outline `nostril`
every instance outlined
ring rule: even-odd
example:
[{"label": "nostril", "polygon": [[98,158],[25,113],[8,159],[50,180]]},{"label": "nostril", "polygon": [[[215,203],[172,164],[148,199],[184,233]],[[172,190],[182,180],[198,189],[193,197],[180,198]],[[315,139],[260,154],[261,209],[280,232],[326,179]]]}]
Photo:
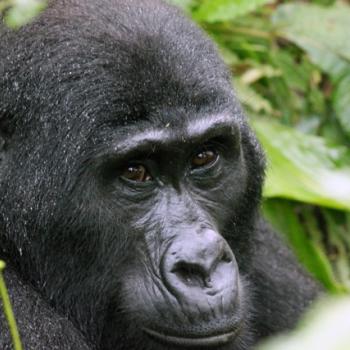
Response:
[{"label": "nostril", "polygon": [[189,286],[197,286],[202,288],[207,287],[208,283],[210,279],[203,267],[197,264],[188,263],[183,261],[179,261],[181,262],[176,263],[174,267],[172,268],[171,272],[175,274],[182,282]]},{"label": "nostril", "polygon": [[223,254],[220,260],[226,263],[230,263],[234,260],[232,258],[232,254],[231,254],[227,251],[225,251],[227,250],[223,251]]}]

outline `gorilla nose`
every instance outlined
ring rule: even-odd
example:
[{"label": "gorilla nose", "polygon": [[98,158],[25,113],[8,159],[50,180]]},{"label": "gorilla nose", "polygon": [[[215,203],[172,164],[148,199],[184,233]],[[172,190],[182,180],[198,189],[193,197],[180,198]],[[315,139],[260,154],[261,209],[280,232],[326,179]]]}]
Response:
[{"label": "gorilla nose", "polygon": [[236,263],[232,252],[228,244],[218,233],[213,230],[207,229],[198,234],[192,235],[186,234],[177,239],[169,248],[164,257],[162,269],[165,283],[171,292],[187,299],[192,296],[195,290],[201,294],[212,295],[222,292],[229,287],[234,288],[234,281],[236,278]]}]

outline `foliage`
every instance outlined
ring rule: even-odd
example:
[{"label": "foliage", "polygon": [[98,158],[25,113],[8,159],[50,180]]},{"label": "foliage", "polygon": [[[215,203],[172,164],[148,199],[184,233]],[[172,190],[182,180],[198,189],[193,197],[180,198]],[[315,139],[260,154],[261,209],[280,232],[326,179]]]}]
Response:
[{"label": "foliage", "polygon": [[249,1],[241,0],[236,1],[228,0],[218,0],[214,1],[210,0],[204,0],[201,5],[194,14],[194,18],[200,21],[205,21],[211,23],[218,21],[222,22],[234,19],[257,9],[262,5],[273,2],[270,0],[253,0]]},{"label": "foliage", "polygon": [[350,291],[350,77],[350,2],[330,0],[285,1],[253,0],[169,0],[185,9],[209,34],[217,43],[233,74],[233,82],[261,142],[266,150],[268,163],[267,178],[264,190],[264,212],[275,227],[286,235],[299,257],[312,273],[332,292]]},{"label": "foliage", "polygon": [[0,15],[3,11],[4,15],[4,21],[8,26],[16,29],[25,24],[29,22],[39,13],[46,7],[46,0],[0,0]]},{"label": "foliage", "polygon": [[312,349],[323,350],[348,350],[350,346],[349,319],[350,311],[350,297],[345,297],[341,298],[325,300],[318,303],[314,309],[309,312],[293,333],[276,337],[264,344],[258,347],[257,350],[308,350]]}]

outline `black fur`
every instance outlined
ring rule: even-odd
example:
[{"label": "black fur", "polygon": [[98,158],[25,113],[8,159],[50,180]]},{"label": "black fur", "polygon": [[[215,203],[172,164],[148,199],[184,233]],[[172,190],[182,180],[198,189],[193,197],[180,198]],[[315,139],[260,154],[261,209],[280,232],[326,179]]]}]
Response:
[{"label": "black fur", "polygon": [[[23,283],[12,269],[7,269],[5,276],[9,293],[11,297],[12,307],[15,314],[18,327],[20,331],[24,349],[48,350],[90,350],[95,348],[87,342],[80,333],[67,318],[59,314],[43,300],[41,296],[27,284]],[[0,311],[0,346],[1,350],[12,350],[13,348],[4,313]]]},{"label": "black fur", "polygon": [[[155,0],[57,0],[33,23],[15,32],[2,26],[0,30],[0,158],[0,255],[11,267],[6,276],[26,349],[123,349],[173,349],[146,335],[142,328],[151,328],[170,335],[196,337],[221,334],[235,327],[239,335],[219,348],[229,350],[248,349],[260,338],[292,327],[304,309],[317,295],[319,288],[302,270],[289,250],[258,216],[264,168],[264,157],[254,135],[250,130],[231,87],[230,78],[211,41],[176,9]],[[186,254],[198,254],[196,246],[191,247],[192,236],[203,230],[214,237],[225,237],[220,242],[231,247],[239,268],[239,284],[226,295],[237,303],[220,310],[220,304],[194,311],[195,304],[203,301],[202,291],[194,304],[190,303],[194,285],[186,285],[187,294],[177,297],[165,281],[174,282],[172,274],[161,269],[169,257],[168,250],[179,241]],[[145,160],[158,182],[145,187],[123,181],[123,170],[127,165],[123,151],[133,146],[137,137],[152,138],[158,133],[165,133],[161,143],[131,155],[131,160]],[[207,147],[207,138],[220,155],[219,165],[198,173],[188,170],[186,161],[192,157],[198,143],[195,134],[210,125],[216,137],[208,136],[200,142]],[[2,315],[0,319],[0,348],[9,349],[9,339]],[[223,135],[216,123],[219,117],[229,121],[230,134]],[[192,273],[197,289],[203,270]],[[238,272],[234,266],[228,273],[238,279]],[[219,264],[212,274],[221,272]],[[183,163],[186,171],[179,170]],[[89,344],[81,338],[80,331]]]}]

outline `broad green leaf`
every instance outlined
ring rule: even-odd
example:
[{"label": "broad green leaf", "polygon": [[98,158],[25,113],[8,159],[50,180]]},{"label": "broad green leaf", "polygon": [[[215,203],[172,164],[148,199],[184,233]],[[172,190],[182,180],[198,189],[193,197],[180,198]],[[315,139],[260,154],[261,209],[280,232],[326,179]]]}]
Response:
[{"label": "broad green leaf", "polygon": [[273,2],[273,0],[214,0],[204,0],[198,9],[194,14],[194,18],[199,21],[210,22],[208,23],[227,21],[232,20],[238,17],[248,14],[248,13],[256,10],[260,7],[266,4]]},{"label": "broad green leaf", "polygon": [[343,129],[350,138],[350,68],[349,70],[349,74],[345,75],[340,81],[336,87],[333,97],[333,101],[335,110],[337,117]]},{"label": "broad green leaf", "polygon": [[350,62],[350,7],[345,5],[339,4],[329,7],[324,7],[311,4],[299,3],[280,5],[272,17],[272,21],[280,34],[301,47],[307,51],[312,61],[334,77],[340,77],[348,69]]},{"label": "broad green leaf", "polygon": [[329,147],[323,138],[304,134],[293,129],[270,121],[256,119],[252,124],[267,153],[268,164],[266,184],[264,190],[265,197],[276,197],[287,198],[323,206],[349,210],[350,206],[350,159],[346,155],[348,150],[344,147]]},{"label": "broad green leaf", "polygon": [[328,299],[317,303],[307,314],[295,330],[286,335],[280,335],[271,339],[257,347],[257,350],[346,350],[350,350],[350,334],[349,330],[350,318],[350,296],[343,296],[345,297]]}]

